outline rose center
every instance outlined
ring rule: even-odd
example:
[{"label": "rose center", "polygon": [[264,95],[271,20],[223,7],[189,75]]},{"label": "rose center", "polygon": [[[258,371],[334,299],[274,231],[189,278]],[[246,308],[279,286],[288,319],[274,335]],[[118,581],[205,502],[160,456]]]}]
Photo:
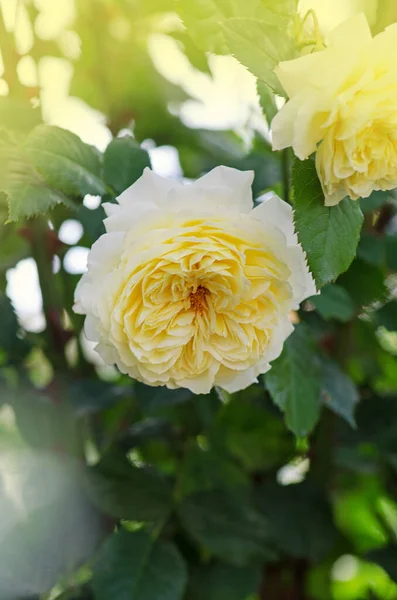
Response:
[{"label": "rose center", "polygon": [[196,290],[191,292],[189,297],[190,301],[190,308],[194,310],[197,314],[203,315],[204,306],[205,302],[205,297],[209,292],[206,288],[202,286],[198,286]]}]

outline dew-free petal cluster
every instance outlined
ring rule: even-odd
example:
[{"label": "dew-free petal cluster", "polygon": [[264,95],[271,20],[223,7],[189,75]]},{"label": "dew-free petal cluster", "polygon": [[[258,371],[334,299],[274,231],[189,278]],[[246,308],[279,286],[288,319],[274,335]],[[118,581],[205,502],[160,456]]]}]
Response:
[{"label": "dew-free petal cluster", "polygon": [[316,151],[316,167],[325,195],[325,204],[336,205],[346,196],[355,199],[368,196],[375,190],[389,190],[397,187],[397,63],[395,59],[397,50],[397,23],[391,26],[373,38],[365,16],[360,14],[343,23],[330,34],[327,49],[294,60],[280,63],[276,73],[290,99],[272,121],[273,148],[277,150],[292,146],[297,157],[303,160]]},{"label": "dew-free petal cluster", "polygon": [[118,203],[104,205],[107,215],[105,222],[107,232],[94,244],[88,258],[88,270],[76,288],[75,311],[86,315],[85,333],[107,364],[116,364],[121,372],[153,386],[164,385],[170,388],[185,387],[196,393],[208,393],[215,384],[231,392],[247,387],[269,368],[269,362],[280,354],[284,341],[293,329],[287,314],[304,299],[315,293],[315,287],[294,229],[291,208],[274,194],[254,209],[251,188],[253,173],[218,167],[191,185],[161,178],[147,168],[141,178],[118,198]]}]

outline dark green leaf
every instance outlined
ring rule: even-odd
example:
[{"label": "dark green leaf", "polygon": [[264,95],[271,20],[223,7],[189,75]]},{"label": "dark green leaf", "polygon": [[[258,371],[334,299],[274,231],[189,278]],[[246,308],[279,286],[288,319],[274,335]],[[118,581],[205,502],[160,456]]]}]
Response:
[{"label": "dark green leaf", "polygon": [[106,215],[102,206],[92,210],[82,205],[77,212],[76,216],[80,221],[88,238],[87,242],[91,246],[101,235],[105,233],[105,227],[103,221],[106,217]]},{"label": "dark green leaf", "polygon": [[323,380],[322,395],[324,404],[334,412],[343,418],[354,428],[356,427],[354,413],[359,400],[359,394],[357,389],[353,382],[340,368],[337,364],[327,360],[323,362]]},{"label": "dark green leaf", "polygon": [[379,326],[383,326],[390,331],[397,331],[397,301],[393,300],[384,305],[384,306],[375,312],[375,316],[376,322]]},{"label": "dark green leaf", "polygon": [[341,276],[338,281],[347,291],[358,307],[365,306],[370,304],[378,300],[382,300],[386,296],[387,290],[384,279],[384,271],[378,267],[369,264],[357,258],[353,262],[348,271]]},{"label": "dark green leaf", "polygon": [[154,417],[144,419],[135,423],[129,428],[125,432],[122,437],[122,445],[126,448],[131,448],[143,445],[148,441],[155,439],[169,439],[173,437],[173,431],[172,424],[167,419],[153,418]]},{"label": "dark green leaf", "polygon": [[386,248],[386,258],[388,267],[393,271],[397,272],[397,235],[389,235],[391,236],[386,236],[385,240]]},{"label": "dark green leaf", "polygon": [[355,255],[363,220],[359,203],[346,199],[333,207],[325,207],[324,202],[324,197],[313,160],[301,162],[296,159],[293,170],[293,202],[296,226],[300,242],[307,255],[308,264],[315,278],[318,288],[336,279],[339,274],[347,270]]},{"label": "dark green leaf", "polygon": [[2,325],[0,329],[0,347],[7,350],[13,342],[14,339],[17,335],[19,329],[19,325],[11,302],[7,296],[0,294],[0,313],[2,317]]},{"label": "dark green leaf", "polygon": [[6,352],[8,362],[21,362],[25,357],[30,348],[29,343],[25,340],[20,338],[20,327],[11,302],[8,297],[0,293],[0,312],[1,316],[0,339],[0,349]]},{"label": "dark green leaf", "polygon": [[104,157],[104,180],[118,195],[133,184],[136,180],[140,178],[145,168],[151,166],[150,159],[147,151],[141,148],[137,142],[131,137],[114,138],[105,150]]},{"label": "dark green leaf", "polygon": [[250,564],[255,560],[272,557],[272,552],[269,548],[268,523],[253,509],[251,505],[240,496],[233,495],[229,492],[213,491],[196,493],[182,501],[179,509],[179,513],[183,526],[196,542],[216,556],[241,567]]},{"label": "dark green leaf", "polygon": [[328,284],[322,288],[320,295],[313,297],[309,299],[323,318],[327,320],[334,319],[343,322],[347,322],[354,318],[355,312],[355,306],[347,290],[341,286],[334,284]]},{"label": "dark green leaf", "polygon": [[309,482],[303,482],[303,484],[283,486],[272,483],[263,485],[257,495],[257,507],[268,521],[272,538],[280,550],[288,555],[298,558],[306,558],[318,562],[324,559],[332,548],[337,538],[337,533],[333,523],[331,511],[326,499],[322,493]]},{"label": "dark green leaf", "polygon": [[[233,457],[237,459],[250,472],[268,470],[275,468],[287,460],[293,450],[293,444],[292,437],[286,429],[284,424],[272,407],[265,407],[250,401],[247,389],[239,396],[233,395],[232,399],[220,410],[213,427],[212,437],[217,440],[224,440],[225,446]],[[263,391],[259,386],[260,394],[263,399]],[[254,385],[248,390],[253,391]]]},{"label": "dark green leaf", "polygon": [[80,379],[71,383],[69,390],[69,396],[70,402],[76,416],[79,417],[98,412],[103,410],[113,405],[122,399],[128,396],[128,388],[121,386],[117,386],[101,380],[89,379]]},{"label": "dark green leaf", "polygon": [[121,518],[133,521],[160,521],[165,518],[171,507],[172,501],[171,490],[167,481],[156,473],[140,468],[133,467],[127,463],[115,464],[109,463],[92,468],[87,474],[87,488],[92,499],[102,511],[116,518]]},{"label": "dark green leaf", "polygon": [[378,266],[384,265],[386,257],[385,243],[384,239],[367,234],[363,234],[360,240],[357,250],[357,256],[366,262],[371,265]]},{"label": "dark green leaf", "polygon": [[365,213],[376,211],[379,208],[390,198],[390,192],[374,191],[368,198],[364,198],[360,199],[361,210]]},{"label": "dark green leaf", "polygon": [[302,324],[296,327],[294,332],[285,342],[283,351],[280,357],[272,363],[272,368],[265,377],[265,382],[275,404],[284,412],[287,426],[296,436],[301,437],[305,436],[313,429],[320,415],[320,383],[319,376],[320,372],[315,344],[307,327]]},{"label": "dark green leaf", "polygon": [[205,566],[195,569],[189,585],[189,589],[192,600],[246,600],[257,592],[260,584],[261,576],[261,565],[255,566],[238,567],[216,562],[208,566]]},{"label": "dark green leaf", "polygon": [[366,555],[366,559],[372,562],[377,564],[384,569],[389,576],[393,581],[397,583],[397,547],[390,545],[389,546],[371,551]]},{"label": "dark green leaf", "polygon": [[194,394],[186,389],[170,390],[164,387],[155,387],[147,386],[141,383],[137,382],[135,384],[135,394],[142,409],[146,414],[157,410],[158,409],[184,403],[194,398]]},{"label": "dark green leaf", "polygon": [[54,126],[42,125],[35,128],[29,135],[24,145],[25,151],[48,186],[69,196],[83,197],[87,194],[100,195],[105,194],[105,187],[100,177],[101,165],[99,154],[94,148],[81,141],[79,137],[69,131]]},{"label": "dark green leaf", "polygon": [[104,544],[94,568],[93,585],[96,600],[180,600],[183,596],[187,578],[185,565],[179,553],[174,545],[168,542],[154,539],[144,532],[128,533],[121,529]]},{"label": "dark green leaf", "polygon": [[248,478],[238,465],[231,460],[217,452],[209,450],[202,450],[197,446],[193,446],[186,455],[183,467],[183,477],[180,491],[181,495],[187,495],[197,491],[216,489],[221,489],[230,490],[230,493],[234,493],[237,487],[244,487],[248,485]]}]

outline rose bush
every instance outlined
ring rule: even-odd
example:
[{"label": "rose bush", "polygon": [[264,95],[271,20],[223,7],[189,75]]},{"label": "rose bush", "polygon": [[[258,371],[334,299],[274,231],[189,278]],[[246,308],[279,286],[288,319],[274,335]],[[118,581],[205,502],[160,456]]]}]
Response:
[{"label": "rose bush", "polygon": [[[396,190],[374,192],[367,198],[337,200],[394,185],[396,104],[395,27],[373,38],[362,15],[344,24],[327,39],[333,24],[362,6],[379,9],[371,22],[374,35],[396,16],[396,0],[132,0],[0,0],[0,600],[397,600],[397,215]],[[273,152],[269,125],[273,118],[274,142],[287,148]],[[322,27],[331,10],[333,21]],[[282,106],[280,94],[291,98]]]}]

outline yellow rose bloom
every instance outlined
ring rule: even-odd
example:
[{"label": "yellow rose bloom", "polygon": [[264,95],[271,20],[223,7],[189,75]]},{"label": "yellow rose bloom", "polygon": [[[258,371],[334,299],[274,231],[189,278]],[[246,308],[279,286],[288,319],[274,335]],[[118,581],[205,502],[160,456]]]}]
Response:
[{"label": "yellow rose bloom", "polygon": [[329,45],[325,50],[290,61],[280,63],[276,71],[281,83],[290,99],[272,121],[273,149],[279,150],[292,146],[297,157],[303,160],[316,151],[316,167],[325,195],[325,204],[329,206],[337,204],[346,196],[355,199],[368,196],[375,190],[389,190],[397,187],[397,23],[391,26],[373,38],[364,14],[360,14],[340,25],[329,37]]},{"label": "yellow rose bloom", "polygon": [[270,368],[269,363],[281,353],[284,341],[294,329],[287,316],[304,299],[315,293],[315,287],[294,230],[291,207],[273,194],[254,209],[251,188],[254,173],[219,167],[192,184],[187,185],[159,177],[147,169],[142,177],[119,197],[118,204],[105,204],[107,232],[94,244],[88,259],[88,269],[80,281],[75,294],[75,311],[86,315],[85,336],[97,343],[96,349],[107,364],[116,364],[121,371],[149,385],[188,388],[195,393],[208,393],[215,384],[231,392],[247,387],[257,380],[257,376]]},{"label": "yellow rose bloom", "polygon": [[340,24],[355,15],[363,12],[366,16],[371,26],[375,24],[377,18],[378,4],[379,0],[331,0],[299,0],[298,5],[298,10],[302,17],[310,10],[314,10],[321,30],[322,34],[327,35]]}]

